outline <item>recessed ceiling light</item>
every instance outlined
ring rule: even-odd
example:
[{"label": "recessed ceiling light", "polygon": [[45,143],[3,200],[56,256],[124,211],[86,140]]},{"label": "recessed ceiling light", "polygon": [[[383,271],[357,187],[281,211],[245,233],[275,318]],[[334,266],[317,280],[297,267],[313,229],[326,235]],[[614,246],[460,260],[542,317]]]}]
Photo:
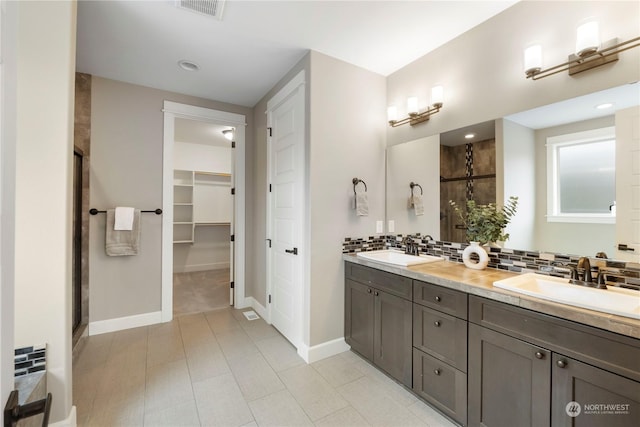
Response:
[{"label": "recessed ceiling light", "polygon": [[183,69],[187,71],[198,71],[200,67],[199,66],[199,65],[194,62],[187,60],[180,60],[179,62],[178,60],[178,65]]},{"label": "recessed ceiling light", "polygon": [[469,133],[465,135],[465,139],[472,139],[477,135],[474,133]]},{"label": "recessed ceiling light", "polygon": [[614,105],[611,103],[602,103],[604,104],[600,104],[595,107],[597,109],[601,109],[599,110],[611,108]]}]

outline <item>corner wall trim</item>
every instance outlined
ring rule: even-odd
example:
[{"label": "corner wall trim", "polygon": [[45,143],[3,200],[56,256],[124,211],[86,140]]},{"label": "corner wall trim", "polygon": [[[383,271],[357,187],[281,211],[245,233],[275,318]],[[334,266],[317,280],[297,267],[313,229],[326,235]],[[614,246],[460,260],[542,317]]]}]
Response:
[{"label": "corner wall trim", "polygon": [[343,337],[329,341],[310,347],[303,344],[298,349],[298,354],[309,364],[338,354],[350,350],[350,346],[345,341]]},{"label": "corner wall trim", "polygon": [[153,312],[130,316],[105,320],[100,321],[90,322],[88,326],[88,332],[89,336],[97,335],[112,332],[160,323],[162,322],[162,314],[161,310],[156,312]]},{"label": "corner wall trim", "polygon": [[77,423],[76,406],[72,406],[69,415],[66,419],[52,423],[49,424],[49,427],[76,427]]}]

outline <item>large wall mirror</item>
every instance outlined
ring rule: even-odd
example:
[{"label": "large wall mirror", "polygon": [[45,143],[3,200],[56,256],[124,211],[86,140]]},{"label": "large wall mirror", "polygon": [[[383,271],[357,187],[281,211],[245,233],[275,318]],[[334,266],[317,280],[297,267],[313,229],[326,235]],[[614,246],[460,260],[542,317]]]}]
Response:
[{"label": "large wall mirror", "polygon": [[[387,189],[386,207],[388,232],[400,234],[417,233],[428,234],[439,240],[462,242],[466,241],[464,228],[449,205],[449,199],[463,204],[469,198],[483,204],[493,202],[500,204],[510,196],[519,196],[518,213],[507,229],[511,235],[504,247],[519,249],[595,256],[601,250],[613,258],[620,258],[616,250],[621,230],[631,236],[639,231],[620,224],[621,213],[613,206],[619,197],[632,198],[632,194],[616,194],[615,181],[621,180],[616,176],[615,150],[620,157],[620,146],[616,142],[607,154],[597,149],[585,157],[568,149],[561,152],[562,159],[567,164],[564,194],[579,194],[573,188],[579,188],[583,195],[572,202],[576,205],[592,205],[593,215],[580,218],[550,215],[550,169],[559,161],[548,154],[548,141],[566,141],[560,146],[572,148],[592,130],[611,129],[615,139],[618,112],[640,105],[640,84],[634,83],[587,95],[456,130],[389,147],[387,151]],[[411,182],[420,184],[424,211],[420,211],[411,206]],[[566,142],[572,135],[579,140],[575,143]]]}]

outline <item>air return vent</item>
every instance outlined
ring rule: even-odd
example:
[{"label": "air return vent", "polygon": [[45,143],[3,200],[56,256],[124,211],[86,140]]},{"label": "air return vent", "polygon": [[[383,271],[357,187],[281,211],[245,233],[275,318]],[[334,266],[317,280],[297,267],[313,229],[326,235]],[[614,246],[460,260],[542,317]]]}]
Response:
[{"label": "air return vent", "polygon": [[186,9],[194,12],[210,16],[217,18],[218,20],[222,20],[222,13],[224,8],[225,0],[174,0],[175,6],[182,9]]}]

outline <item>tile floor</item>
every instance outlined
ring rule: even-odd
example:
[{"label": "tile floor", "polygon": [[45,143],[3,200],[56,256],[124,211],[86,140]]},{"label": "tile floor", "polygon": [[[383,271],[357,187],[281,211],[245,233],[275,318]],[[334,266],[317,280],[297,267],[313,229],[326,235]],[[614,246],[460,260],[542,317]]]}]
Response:
[{"label": "tile floor", "polygon": [[230,273],[229,269],[212,270],[184,273],[174,273],[173,277],[174,295],[174,316],[204,312],[216,309],[229,307],[229,293]]},{"label": "tile floor", "polygon": [[248,322],[240,310],[226,308],[209,312],[179,317],[168,323],[89,337],[77,356],[73,368],[73,398],[79,426],[387,426],[409,426],[454,427],[452,423],[354,353],[346,352],[308,365],[297,355],[295,350],[276,330],[261,319]]}]

